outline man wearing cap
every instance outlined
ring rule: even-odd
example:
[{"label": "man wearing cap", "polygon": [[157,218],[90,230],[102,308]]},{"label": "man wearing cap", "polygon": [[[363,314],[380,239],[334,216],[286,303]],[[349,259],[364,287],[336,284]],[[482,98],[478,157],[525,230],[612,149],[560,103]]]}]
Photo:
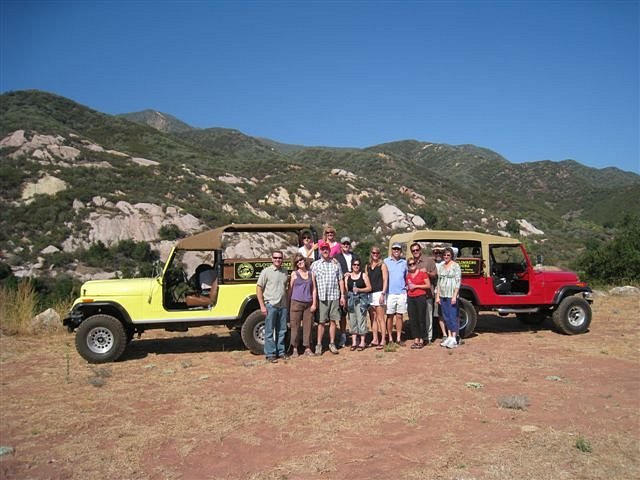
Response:
[{"label": "man wearing cap", "polygon": [[[351,249],[351,241],[349,237],[345,236],[341,238],[340,243],[341,248],[340,252],[333,257],[340,265],[343,275],[352,271],[351,265],[353,261],[358,259],[357,255],[354,254]],[[345,346],[347,337],[346,334],[346,330],[347,308],[341,308],[340,331],[340,338],[338,346],[340,348]]]},{"label": "man wearing cap", "polygon": [[434,291],[433,284],[437,279],[437,269],[435,261],[430,257],[426,257],[422,255],[422,247],[419,243],[415,242],[410,245],[410,250],[418,270],[424,271],[429,277],[431,285],[431,289],[427,289],[427,305],[426,314],[427,336],[425,340],[428,344],[432,343],[433,337],[433,305]]},{"label": "man wearing cap", "polygon": [[340,307],[346,306],[345,297],[345,287],[343,277],[343,273],[339,263],[330,257],[330,245],[326,242],[319,245],[321,258],[315,261],[311,266],[311,270],[315,276],[318,296],[318,332],[316,350],[316,355],[322,355],[322,341],[324,334],[324,325],[329,322],[329,350],[334,354],[339,353],[335,344],[336,329],[336,325],[341,319]]},{"label": "man wearing cap", "polygon": [[391,248],[391,256],[385,259],[384,262],[387,267],[388,271],[387,318],[387,333],[391,342],[393,342],[393,335],[392,330],[395,317],[396,335],[396,340],[398,344],[403,345],[401,339],[403,323],[403,317],[407,310],[407,293],[406,278],[408,271],[406,259],[401,258],[402,246],[400,243],[394,243]]}]

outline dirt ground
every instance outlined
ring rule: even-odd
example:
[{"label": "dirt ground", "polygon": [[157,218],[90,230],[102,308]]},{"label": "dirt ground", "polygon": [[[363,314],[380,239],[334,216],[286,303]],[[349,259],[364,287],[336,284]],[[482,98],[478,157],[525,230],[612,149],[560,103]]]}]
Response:
[{"label": "dirt ground", "polygon": [[[0,479],[344,479],[640,479],[640,376],[638,342],[640,297],[596,297],[590,333],[572,337],[553,332],[550,323],[532,328],[511,317],[481,316],[476,333],[455,351],[433,345],[418,351],[403,347],[394,352],[340,350],[340,354],[270,364],[242,349],[239,339],[222,328],[193,329],[184,335],[153,331],[132,342],[122,360],[108,365],[90,366],[77,355],[71,335],[0,338],[0,446],[13,448],[13,452],[0,457]],[[508,399],[524,409],[504,407]]]}]

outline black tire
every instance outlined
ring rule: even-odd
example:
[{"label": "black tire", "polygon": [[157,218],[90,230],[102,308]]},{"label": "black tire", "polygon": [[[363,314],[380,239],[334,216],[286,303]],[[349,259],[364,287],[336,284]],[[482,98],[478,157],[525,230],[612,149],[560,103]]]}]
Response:
[{"label": "black tire", "polygon": [[459,313],[460,329],[459,334],[461,338],[468,338],[474,331],[477,324],[477,312],[473,303],[468,300],[459,297],[458,302],[460,303],[459,308]]},{"label": "black tire", "polygon": [[516,315],[519,321],[528,325],[540,325],[545,322],[546,318],[549,316],[547,312],[539,312],[535,313],[522,313]]},{"label": "black tire", "polygon": [[90,317],[83,321],[78,328],[75,340],[76,348],[80,355],[90,363],[94,364],[111,362],[117,360],[122,354],[126,348],[127,344],[127,335],[123,324],[116,318],[112,316],[103,314],[98,314]]},{"label": "black tire", "polygon": [[264,337],[265,317],[260,310],[256,310],[248,315],[241,328],[241,338],[244,344],[253,354],[260,355],[264,355]]},{"label": "black tire", "polygon": [[552,317],[554,325],[562,332],[568,335],[580,334],[588,331],[592,316],[591,306],[587,301],[579,297],[571,296],[563,299],[560,303],[558,307],[554,312]]}]

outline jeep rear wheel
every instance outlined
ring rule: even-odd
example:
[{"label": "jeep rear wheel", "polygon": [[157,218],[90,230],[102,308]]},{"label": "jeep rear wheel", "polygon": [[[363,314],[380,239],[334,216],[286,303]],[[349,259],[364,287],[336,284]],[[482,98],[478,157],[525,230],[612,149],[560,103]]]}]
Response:
[{"label": "jeep rear wheel", "polygon": [[458,302],[460,303],[459,308],[459,315],[460,329],[459,334],[461,338],[466,338],[470,336],[476,328],[477,320],[477,312],[472,302],[459,297]]},{"label": "jeep rear wheel", "polygon": [[584,333],[588,330],[591,321],[592,313],[591,308],[588,302],[582,298],[571,296],[563,299],[558,307],[553,314],[553,321],[556,327],[562,332],[569,335]]},{"label": "jeep rear wheel", "polygon": [[124,351],[127,345],[127,336],[123,324],[116,318],[112,316],[103,314],[98,314],[90,317],[83,321],[78,328],[75,340],[76,348],[80,355],[90,363],[104,363],[114,361],[120,357]]},{"label": "jeep rear wheel", "polygon": [[241,328],[241,337],[244,344],[253,354],[260,355],[264,354],[265,328],[265,317],[260,310],[256,310],[248,315]]}]

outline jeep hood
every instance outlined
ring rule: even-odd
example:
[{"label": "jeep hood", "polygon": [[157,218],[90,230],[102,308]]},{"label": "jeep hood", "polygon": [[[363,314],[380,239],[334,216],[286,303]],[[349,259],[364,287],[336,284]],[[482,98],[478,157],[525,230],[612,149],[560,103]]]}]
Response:
[{"label": "jeep hood", "polygon": [[92,298],[119,296],[131,296],[148,295],[152,286],[152,282],[157,280],[153,278],[137,278],[135,279],[93,280],[84,283],[81,288],[80,293],[82,297],[94,297]]},{"label": "jeep hood", "polygon": [[576,283],[580,281],[578,276],[575,272],[558,267],[550,266],[543,266],[541,267],[536,267],[535,270],[541,272],[544,277],[545,281],[551,282]]}]

